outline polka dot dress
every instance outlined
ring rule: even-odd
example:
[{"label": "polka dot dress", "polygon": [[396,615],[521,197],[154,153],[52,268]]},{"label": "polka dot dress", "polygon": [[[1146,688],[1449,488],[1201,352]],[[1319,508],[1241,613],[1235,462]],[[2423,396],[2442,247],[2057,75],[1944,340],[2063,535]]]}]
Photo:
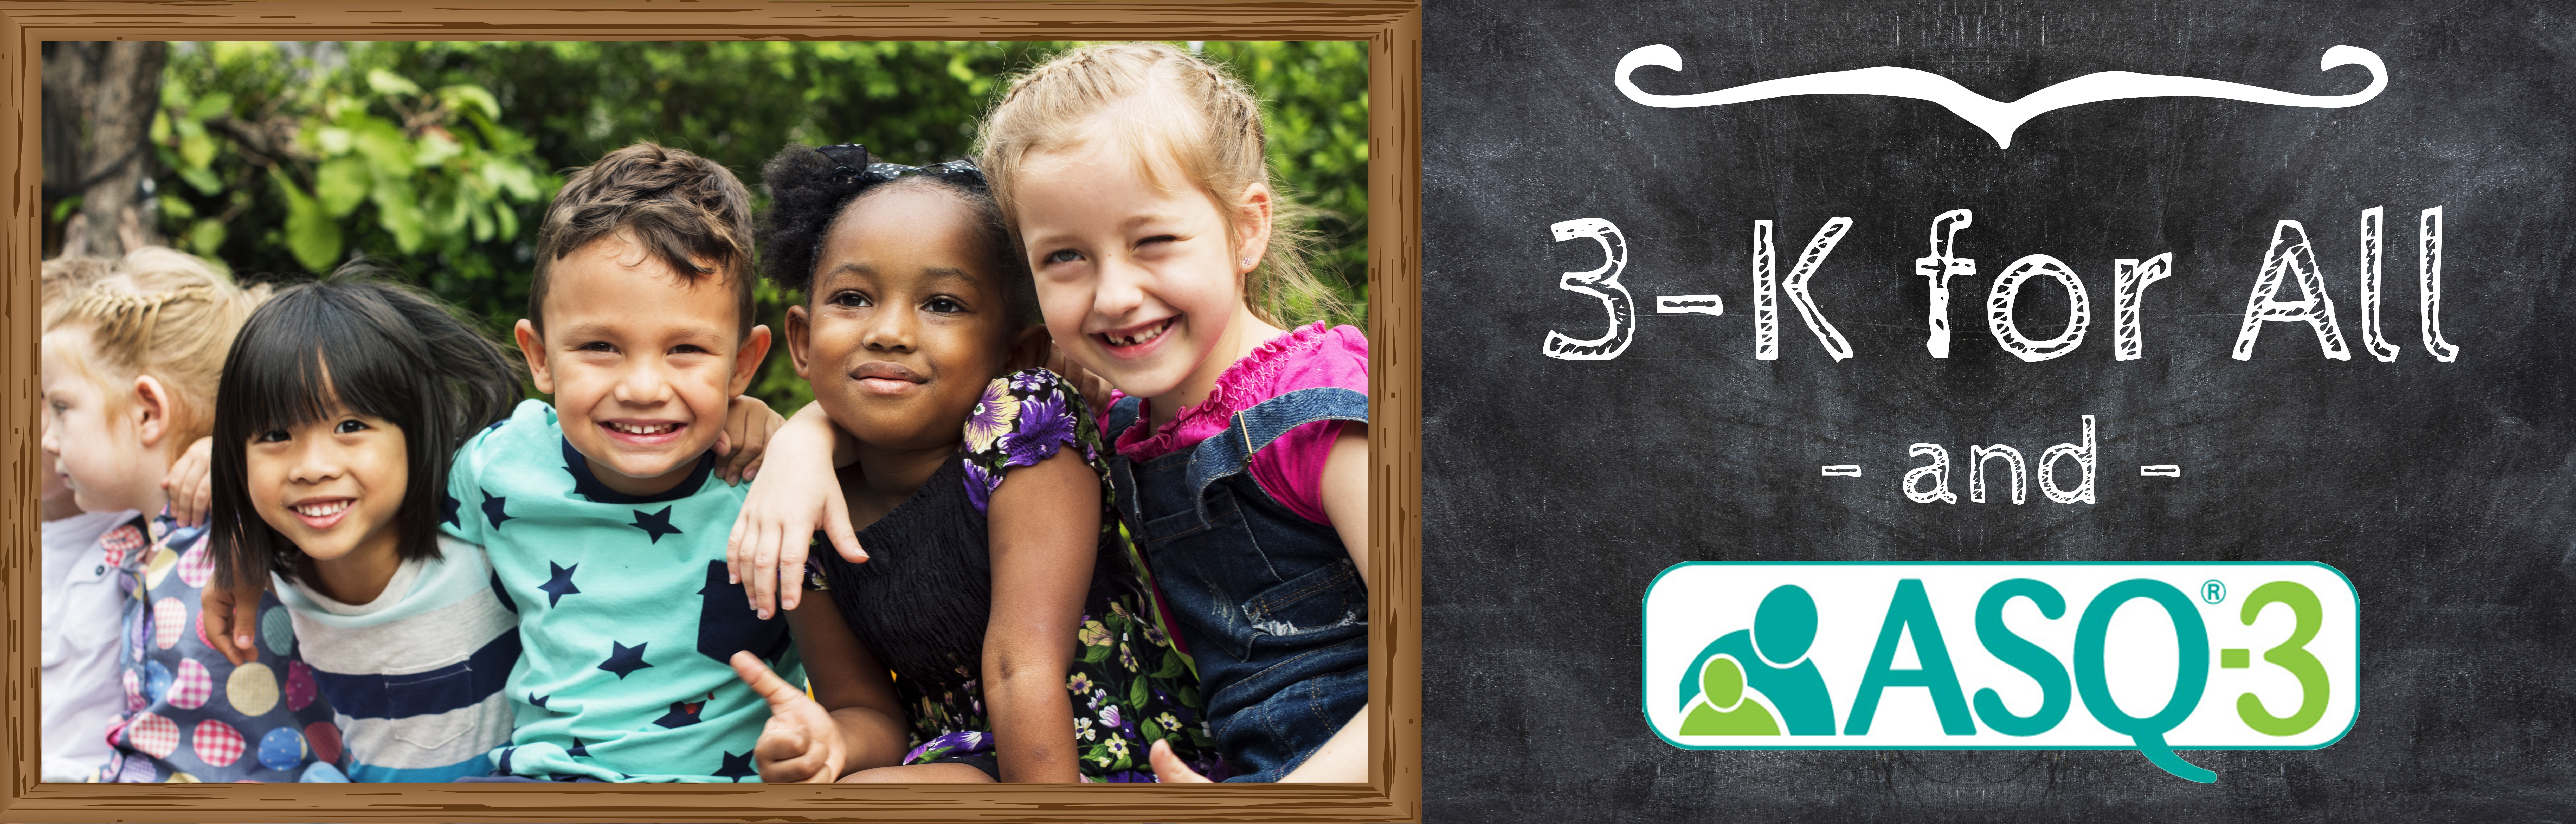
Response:
[{"label": "polka dot dress", "polygon": [[297,730],[282,728],[269,731],[262,739],[258,752],[258,758],[261,765],[274,770],[286,770],[293,769],[310,757],[310,751],[302,735]]},{"label": "polka dot dress", "polygon": [[205,720],[196,725],[191,736],[193,749],[200,760],[209,765],[218,768],[228,766],[239,759],[245,747],[244,739],[237,730],[219,720]]},{"label": "polka dot dress", "polygon": [[214,582],[212,556],[200,528],[176,528],[166,516],[147,523],[142,519],[108,532],[101,540],[131,594],[124,619],[129,650],[120,680],[128,713],[106,732],[117,753],[99,773],[100,780],[126,782],[295,782],[310,762],[340,760],[339,733],[329,703],[318,695],[310,669],[295,657],[295,640],[284,610],[271,595],[263,596],[261,616],[253,630],[258,660],[235,667],[209,645],[199,607],[202,588]]},{"label": "polka dot dress", "polygon": [[183,709],[196,709],[202,707],[212,694],[212,680],[209,670],[197,660],[183,660],[170,691],[164,696],[170,705]]},{"label": "polka dot dress", "polygon": [[237,667],[227,681],[225,693],[234,711],[246,717],[253,717],[265,714],[277,706],[280,694],[278,677],[264,664],[253,662]]}]

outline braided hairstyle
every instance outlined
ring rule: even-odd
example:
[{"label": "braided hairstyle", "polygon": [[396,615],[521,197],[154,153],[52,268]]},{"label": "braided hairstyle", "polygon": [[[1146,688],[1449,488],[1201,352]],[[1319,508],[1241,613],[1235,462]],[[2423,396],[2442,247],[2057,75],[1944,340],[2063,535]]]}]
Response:
[{"label": "braided hairstyle", "polygon": [[59,313],[69,298],[109,275],[117,262],[113,259],[91,256],[67,256],[46,259],[40,263],[39,323]]},{"label": "braided hairstyle", "polygon": [[[1259,102],[1244,83],[1200,57],[1159,43],[1116,43],[1069,49],[1013,80],[988,116],[981,133],[982,166],[1006,215],[1015,211],[1015,181],[1029,157],[1066,150],[1098,140],[1112,140],[1144,161],[1168,161],[1183,181],[1213,197],[1230,230],[1244,217],[1236,207],[1255,183],[1272,189],[1273,219],[1268,248],[1240,250],[1240,256],[1260,259],[1240,285],[1247,308],[1268,323],[1285,328],[1316,320],[1338,320],[1348,313],[1343,301],[1313,274],[1306,259],[1314,235],[1305,227],[1314,210],[1296,205],[1270,176]],[[1164,163],[1144,162],[1148,176],[1160,177]]]},{"label": "braided hairstyle", "polygon": [[526,315],[540,334],[544,334],[543,303],[549,291],[551,266],[598,239],[625,234],[668,265],[685,282],[694,284],[701,276],[714,275],[731,288],[738,310],[738,336],[748,336],[757,319],[748,267],[751,259],[749,192],[729,168],[699,155],[645,141],[604,155],[597,163],[575,172],[551,202],[541,226]]},{"label": "braided hairstyle", "polygon": [[269,295],[266,284],[242,290],[206,260],[165,247],[142,247],[118,260],[107,276],[70,295],[44,317],[46,345],[78,348],[62,360],[101,390],[110,413],[120,411],[131,392],[125,385],[141,375],[152,375],[176,398],[169,427],[171,442],[183,446],[208,433],[226,351],[245,318]]},{"label": "braided hairstyle", "polygon": [[998,290],[1004,302],[1006,315],[1019,328],[1040,323],[1033,279],[1023,257],[1018,252],[983,175],[969,162],[955,161],[917,170],[885,163],[853,143],[819,149],[799,143],[789,143],[763,166],[762,176],[771,195],[769,207],[761,214],[756,233],[763,275],[780,289],[807,292],[809,302],[823,242],[843,213],[864,195],[903,186],[932,186],[959,199],[977,219],[977,230],[1002,281]]}]

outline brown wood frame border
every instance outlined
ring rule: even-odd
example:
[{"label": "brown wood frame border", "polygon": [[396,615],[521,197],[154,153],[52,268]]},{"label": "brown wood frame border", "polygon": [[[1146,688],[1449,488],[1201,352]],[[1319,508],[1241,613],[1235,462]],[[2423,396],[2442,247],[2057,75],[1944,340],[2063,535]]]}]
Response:
[{"label": "brown wood frame border", "polygon": [[[0,509],[0,593],[6,593],[5,705],[12,772],[0,809],[7,822],[504,821],[1420,821],[1420,732],[1420,5],[1418,0],[1296,0],[1212,2],[656,2],[652,0],[563,0],[556,2],[39,2],[0,0],[0,110],[13,118],[0,132],[0,156],[14,158],[0,243],[0,364],[9,397],[0,418],[10,444],[0,492],[12,505]],[[40,42],[50,40],[698,40],[771,38],[883,40],[1363,40],[1369,42],[1369,306],[1372,413],[1370,783],[1321,785],[674,785],[194,784],[118,785],[38,783],[38,568],[36,485],[36,270],[40,228]]]}]

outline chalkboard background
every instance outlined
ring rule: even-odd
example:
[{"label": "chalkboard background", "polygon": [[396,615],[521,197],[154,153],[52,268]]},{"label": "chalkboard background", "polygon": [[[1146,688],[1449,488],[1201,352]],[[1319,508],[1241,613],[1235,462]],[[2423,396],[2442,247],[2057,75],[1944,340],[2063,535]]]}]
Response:
[{"label": "chalkboard background", "polygon": [[[1432,2],[1424,25],[1424,778],[1429,817],[1449,821],[1950,820],[2538,820],[2576,814],[2576,350],[2576,193],[2576,15],[2562,3],[2047,2]],[[2216,785],[2186,783],[2131,752],[1687,752],[1660,743],[1640,715],[1639,601],[1656,572],[1692,560],[2315,560],[2346,572],[2362,603],[2359,722],[2339,744],[2308,752],[2184,752],[2219,775]],[[1794,97],[1702,108],[1656,109],[1630,102],[1611,83],[1620,57],[1651,43],[1673,46],[1684,68],[1636,71],[1646,92],[1682,95],[1794,75],[1886,65],[1928,70],[2005,101],[2085,73],[2114,70],[2210,78],[2317,96],[2361,91],[2365,69],[2317,70],[2325,49],[2349,43],[2385,59],[2386,91],[2356,108],[2321,109],[2185,98],[2110,101],[2046,113],[2019,129],[2010,149],[1933,102],[1870,96]],[[2078,438],[2079,415],[2098,418],[2098,504],[1988,503],[1912,504],[1898,490],[1911,442],[1945,443],[1962,475],[1969,444],[2011,443],[2027,455]],[[2094,327],[2072,355],[2026,364],[1995,345],[1982,312],[1987,288],[2010,261],[2042,252],[2070,264],[2094,300]],[[2327,360],[2306,325],[2268,323],[2250,362],[2228,356],[2277,220],[2305,224],[2354,359]],[[1857,353],[1834,362],[1783,298],[1779,359],[1753,357],[1752,221],[1775,220],[1784,277],[1812,232],[1836,215],[1855,222],[1811,284],[1816,301]],[[1633,345],[1614,361],[1565,361],[1540,353],[1549,331],[1593,338],[1605,327],[1599,302],[1557,288],[1559,274],[1602,264],[1593,241],[1552,242],[1549,225],[1582,217],[1615,222],[1631,247],[1624,278],[1641,306]],[[1912,273],[1935,215],[1973,209],[1958,250],[1980,274],[1952,281],[1953,356],[1935,361],[1924,352],[1926,281]],[[2386,364],[2360,349],[2357,223],[2370,206],[2387,208],[2384,332],[2403,352]],[[2460,352],[2449,364],[2426,355],[2415,310],[2415,215],[2444,207],[2443,334]],[[2176,274],[2146,290],[2142,360],[2112,358],[2112,260],[2169,253]],[[2018,318],[2032,337],[2053,336],[2066,318],[2064,291],[2039,278],[2024,286]],[[1725,315],[1654,314],[1653,295],[1720,293]],[[1863,478],[1820,477],[1820,464],[1863,464]],[[2182,478],[2139,477],[2133,466],[2178,463]]]}]

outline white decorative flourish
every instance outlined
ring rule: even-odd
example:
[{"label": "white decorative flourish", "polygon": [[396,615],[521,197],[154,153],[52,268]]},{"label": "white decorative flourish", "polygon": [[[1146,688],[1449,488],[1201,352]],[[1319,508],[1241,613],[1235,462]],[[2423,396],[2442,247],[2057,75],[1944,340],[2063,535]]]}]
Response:
[{"label": "white decorative flourish", "polygon": [[1941,75],[1909,68],[1882,66],[1781,78],[1689,95],[1658,95],[1641,91],[1629,78],[1634,69],[1651,64],[1679,72],[1683,63],[1677,50],[1660,44],[1635,49],[1619,60],[1614,77],[1616,87],[1635,103],[1658,108],[1693,108],[1799,95],[1856,94],[1912,98],[1938,103],[1993,136],[2002,148],[2009,148],[2015,129],[2042,114],[2071,106],[2118,99],[2161,97],[2207,97],[2285,106],[2336,108],[2355,106],[2375,98],[2387,85],[2387,71],[2381,59],[2369,50],[2342,44],[2330,48],[2321,57],[2321,71],[2359,64],[2371,73],[2371,83],[2361,92],[2337,96],[2305,95],[2210,79],[2110,71],[2089,74],[2063,81],[2008,103],[1982,96]]}]

